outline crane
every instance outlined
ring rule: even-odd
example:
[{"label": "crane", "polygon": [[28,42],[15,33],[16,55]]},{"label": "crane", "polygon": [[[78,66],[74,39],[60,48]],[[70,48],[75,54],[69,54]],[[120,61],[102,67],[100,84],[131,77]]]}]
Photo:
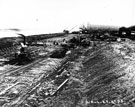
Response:
[{"label": "crane", "polygon": [[77,25],[75,26],[69,30],[69,32],[73,30],[73,29],[77,27]]}]

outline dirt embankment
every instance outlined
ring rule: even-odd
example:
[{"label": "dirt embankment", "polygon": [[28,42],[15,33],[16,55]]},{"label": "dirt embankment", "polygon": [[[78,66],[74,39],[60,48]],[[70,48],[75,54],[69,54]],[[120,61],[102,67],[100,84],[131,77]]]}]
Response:
[{"label": "dirt embankment", "polygon": [[68,70],[70,70],[72,75],[71,79],[67,88],[63,90],[60,94],[60,95],[53,99],[54,105],[51,106],[56,107],[61,107],[65,104],[65,107],[131,107],[135,106],[135,100],[134,95],[135,97],[134,91],[135,85],[134,80],[135,82],[135,53],[134,55],[135,50],[135,46],[133,43],[125,42],[123,43],[119,43],[106,45],[101,48],[101,47],[98,48],[94,50],[90,49],[84,50],[80,49],[80,51],[75,51],[74,56],[76,52],[77,54],[81,53],[77,57],[74,61],[70,63]]}]

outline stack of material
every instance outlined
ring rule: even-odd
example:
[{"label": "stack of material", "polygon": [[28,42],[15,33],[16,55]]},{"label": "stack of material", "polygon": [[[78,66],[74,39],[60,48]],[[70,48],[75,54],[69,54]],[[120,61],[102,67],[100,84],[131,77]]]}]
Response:
[{"label": "stack of material", "polygon": [[65,48],[66,49],[62,48],[59,48],[61,49],[58,49],[52,52],[53,53],[49,56],[52,58],[61,58],[65,57],[67,51],[69,51]]}]

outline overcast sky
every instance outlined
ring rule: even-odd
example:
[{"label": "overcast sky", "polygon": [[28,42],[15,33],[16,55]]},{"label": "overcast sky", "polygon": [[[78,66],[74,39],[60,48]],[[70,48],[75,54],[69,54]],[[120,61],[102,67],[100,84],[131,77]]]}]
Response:
[{"label": "overcast sky", "polygon": [[77,25],[77,26],[88,23],[93,24],[106,25],[127,26],[134,25],[135,23],[135,0],[0,0],[0,29],[11,28],[28,29],[41,30],[47,33],[64,31],[62,30],[64,29],[68,29],[68,30]]}]

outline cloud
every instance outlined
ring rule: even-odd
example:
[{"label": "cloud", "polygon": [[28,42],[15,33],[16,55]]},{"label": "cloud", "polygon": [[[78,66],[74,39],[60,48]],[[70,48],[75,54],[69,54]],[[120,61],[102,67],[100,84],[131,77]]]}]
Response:
[{"label": "cloud", "polygon": [[8,29],[6,30],[17,31],[21,31],[21,29],[13,28],[12,29]]}]

